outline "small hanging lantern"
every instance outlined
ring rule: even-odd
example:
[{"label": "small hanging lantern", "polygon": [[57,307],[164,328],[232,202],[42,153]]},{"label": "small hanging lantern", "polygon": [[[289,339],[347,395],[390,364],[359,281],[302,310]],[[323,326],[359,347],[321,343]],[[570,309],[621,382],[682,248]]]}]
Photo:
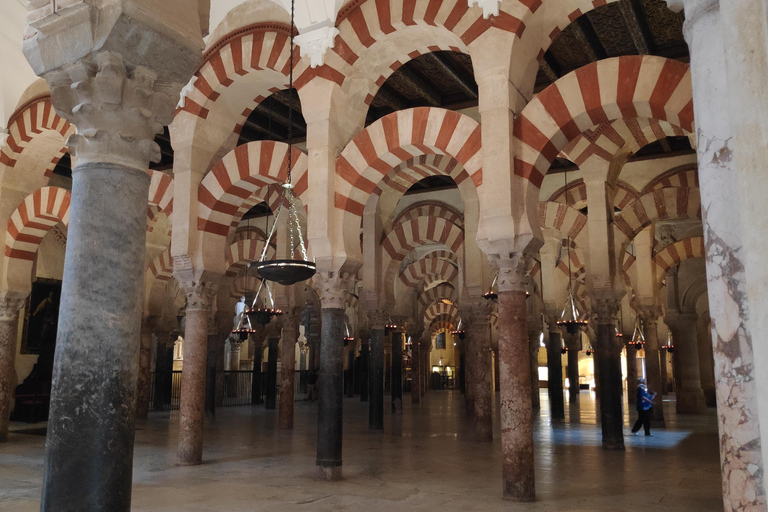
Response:
[{"label": "small hanging lantern", "polygon": [[278,316],[282,314],[281,310],[275,307],[269,286],[264,279],[262,279],[252,305],[244,310],[244,314],[248,317],[250,324],[257,323],[264,325],[268,324],[273,316]]},{"label": "small hanging lantern", "polygon": [[497,283],[498,275],[496,275],[493,280],[488,290],[483,296],[487,300],[496,300],[498,297],[498,288]]},{"label": "small hanging lantern", "polygon": [[668,331],[667,336],[667,338],[665,343],[661,348],[662,350],[666,350],[670,353],[673,353],[674,349],[674,347],[671,332]]},{"label": "small hanging lantern", "polygon": [[[309,261],[299,220],[298,207],[291,182],[293,108],[289,108],[288,117],[288,137],[287,174],[286,181],[282,186],[283,199],[277,209],[272,229],[265,243],[264,250],[259,261],[255,266],[258,273],[263,279],[273,281],[286,286],[310,279],[316,273],[316,266],[314,262]],[[290,259],[265,260],[270,241],[274,235],[278,219],[285,209],[288,220],[287,224],[290,254]],[[294,0],[291,0],[291,24],[289,68],[289,91],[293,91],[294,45]]]},{"label": "small hanging lantern", "polygon": [[452,332],[453,335],[457,336],[460,340],[464,340],[466,335],[466,331],[463,328],[461,319],[459,319],[459,321],[456,327]]},{"label": "small hanging lantern", "polygon": [[348,322],[345,321],[345,335],[343,339],[344,340],[344,344],[345,346],[350,342],[355,340],[354,336],[351,336]]},{"label": "small hanging lantern", "polygon": [[251,323],[250,317],[245,313],[246,307],[240,315],[237,327],[230,332],[237,335],[235,341],[241,343],[247,340],[249,334],[256,332]]},{"label": "small hanging lantern", "polygon": [[389,334],[392,331],[397,329],[398,327],[392,320],[390,316],[386,325],[385,323],[385,335]]},{"label": "small hanging lantern", "polygon": [[584,316],[579,310],[576,303],[571,288],[569,291],[564,308],[559,320],[557,321],[557,325],[566,327],[566,331],[570,334],[576,334],[579,330],[581,326],[585,326],[589,323]]},{"label": "small hanging lantern", "polygon": [[644,335],[639,317],[636,317],[635,327],[633,333],[631,341],[628,344],[633,345],[638,348],[642,348],[645,344],[645,340]]}]

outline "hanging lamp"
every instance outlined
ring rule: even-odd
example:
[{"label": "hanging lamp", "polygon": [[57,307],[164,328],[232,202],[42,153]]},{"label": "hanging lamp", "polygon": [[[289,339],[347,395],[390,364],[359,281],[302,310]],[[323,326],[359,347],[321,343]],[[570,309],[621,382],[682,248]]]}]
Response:
[{"label": "hanging lamp", "polygon": [[628,343],[637,347],[641,347],[645,344],[645,340],[639,316],[636,317],[635,325],[631,341]]},{"label": "hanging lamp", "polygon": [[451,331],[453,335],[457,336],[460,340],[464,340],[466,335],[466,332],[462,325],[462,321],[460,318],[459,320],[456,327],[453,331]]},{"label": "hanging lamp", "polygon": [[[573,290],[570,251],[570,237],[568,237],[566,246],[568,261],[568,275],[569,279],[568,284],[568,295],[566,299],[564,308],[559,320],[557,321],[557,325],[566,327],[566,331],[570,334],[574,334],[578,332],[581,326],[586,326],[588,322],[585,317],[578,308],[573,295]],[[565,173],[565,200],[567,206],[568,200],[568,189],[567,170]]]},{"label": "hanging lamp", "polygon": [[674,347],[673,340],[671,332],[667,331],[667,338],[665,343],[661,348],[661,349],[666,350],[670,353],[674,352]]},{"label": "hanging lamp", "polygon": [[[270,322],[272,317],[281,315],[282,311],[275,307],[273,298],[266,279],[261,279],[260,284],[252,305],[244,310],[244,314],[248,317],[250,324],[257,323],[265,325]],[[248,269],[252,266],[250,263]]]},{"label": "hanging lamp", "polygon": [[345,335],[343,338],[345,347],[349,342],[354,341],[354,336],[351,336],[349,327],[349,323],[345,320]]},{"label": "hanging lamp", "polygon": [[236,328],[231,331],[232,333],[237,335],[237,341],[241,343],[247,340],[249,334],[257,332],[252,325],[250,317],[246,313],[248,307],[246,306],[241,314]]},{"label": "hanging lamp", "polygon": [[483,296],[487,300],[496,300],[498,297],[498,290],[497,283],[498,275],[496,275],[493,280],[488,290]]},{"label": "hanging lamp", "polygon": [[[286,181],[282,185],[282,199],[275,213],[274,223],[265,243],[264,250],[259,260],[254,266],[259,275],[264,279],[288,286],[311,278],[316,273],[316,266],[314,262],[309,261],[299,220],[298,207],[291,180],[292,158],[292,139],[293,109],[289,105],[288,118],[288,137],[287,174]],[[290,254],[288,259],[266,259],[267,249],[276,229],[280,216],[285,211],[288,218],[287,224]],[[291,16],[289,86],[288,91],[293,91],[294,43],[294,0],[291,0]]]}]

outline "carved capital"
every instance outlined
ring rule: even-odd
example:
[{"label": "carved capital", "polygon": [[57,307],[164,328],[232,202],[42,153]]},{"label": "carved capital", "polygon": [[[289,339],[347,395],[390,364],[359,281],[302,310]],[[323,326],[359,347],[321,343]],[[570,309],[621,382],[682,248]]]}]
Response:
[{"label": "carved capital", "polygon": [[643,320],[647,324],[653,324],[657,323],[659,318],[662,316],[663,312],[661,306],[653,304],[648,304],[646,305],[639,305],[637,309],[637,313]]},{"label": "carved capital", "polygon": [[368,316],[370,323],[370,328],[380,330],[384,330],[388,320],[388,315],[384,311],[379,309],[372,310],[374,311],[368,310]]},{"label": "carved capital", "polygon": [[492,304],[487,300],[480,298],[471,298],[468,300],[463,300],[459,307],[459,313],[466,329],[473,328],[475,329],[487,327],[489,323],[489,317],[492,311]]},{"label": "carved capital", "polygon": [[51,88],[51,101],[57,112],[77,127],[77,133],[69,137],[68,146],[80,165],[91,162],[119,164],[138,169],[146,169],[150,161],[159,161],[161,157],[159,145],[153,141],[155,136],[163,131],[163,126],[171,122],[181,85],[159,81],[157,73],[143,66],[135,66],[125,61],[119,53],[102,51],[47,73],[45,77]]},{"label": "carved capital", "polygon": [[619,299],[609,296],[600,296],[591,298],[592,310],[594,318],[597,324],[612,324],[617,320],[620,304]]},{"label": "carved capital", "polygon": [[198,282],[196,283],[181,283],[180,288],[184,291],[187,301],[186,311],[192,311],[200,310],[205,311],[210,311],[218,289],[218,284],[207,282]]},{"label": "carved capital", "polygon": [[525,256],[521,253],[514,253],[511,258],[501,259],[496,260],[496,264],[498,268],[498,276],[497,283],[499,292],[524,292],[526,280],[525,271]]},{"label": "carved capital", "polygon": [[309,57],[311,62],[311,67],[314,68],[324,65],[324,57],[327,50],[334,47],[335,43],[335,37],[339,34],[339,30],[333,26],[323,26],[296,36],[294,41],[299,45],[301,57]]},{"label": "carved capital", "polygon": [[26,294],[19,294],[7,292],[0,294],[0,322],[17,322],[19,317],[19,311],[24,306],[26,299]]},{"label": "carved capital", "polygon": [[352,281],[348,274],[340,274],[337,272],[318,272],[314,277],[314,285],[320,298],[322,309],[344,309],[346,304],[346,297]]}]

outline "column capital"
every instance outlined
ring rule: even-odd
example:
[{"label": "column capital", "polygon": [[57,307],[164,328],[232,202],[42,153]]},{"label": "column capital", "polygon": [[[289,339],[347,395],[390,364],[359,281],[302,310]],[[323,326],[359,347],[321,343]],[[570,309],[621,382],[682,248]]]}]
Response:
[{"label": "column capital", "polygon": [[659,318],[662,316],[663,312],[661,306],[654,304],[648,304],[644,305],[639,305],[636,312],[640,315],[644,322],[648,324],[653,324],[657,323]]},{"label": "column capital", "polygon": [[597,324],[611,324],[615,322],[617,318],[620,306],[620,299],[615,295],[611,293],[596,293],[591,298],[593,315]]},{"label": "column capital", "polygon": [[206,311],[210,311],[218,289],[218,284],[210,282],[189,282],[187,283],[180,283],[180,287],[185,294],[187,300],[186,311],[192,311],[201,310]]},{"label": "column capital", "polygon": [[488,325],[489,321],[489,317],[492,311],[492,304],[488,300],[477,297],[471,297],[468,299],[463,299],[459,305],[459,313],[463,323],[466,328],[473,327],[480,325]]},{"label": "column capital", "polygon": [[496,265],[498,268],[498,276],[497,283],[499,292],[525,292],[525,278],[526,256],[521,253],[513,253],[510,258],[501,258],[496,260]]},{"label": "column capital", "polygon": [[346,273],[332,272],[317,272],[313,279],[313,284],[317,291],[320,298],[322,309],[344,309],[346,305],[346,295],[351,286],[353,277]]},{"label": "column capital", "polygon": [[0,294],[0,322],[18,321],[18,316],[20,309],[25,305],[27,294],[8,292]]}]

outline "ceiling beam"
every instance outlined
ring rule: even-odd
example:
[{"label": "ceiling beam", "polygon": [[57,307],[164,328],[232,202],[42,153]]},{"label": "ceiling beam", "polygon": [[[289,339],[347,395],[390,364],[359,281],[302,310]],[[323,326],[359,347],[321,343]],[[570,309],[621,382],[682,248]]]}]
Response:
[{"label": "ceiling beam", "polygon": [[441,106],[441,99],[440,95],[433,87],[412,71],[407,66],[402,66],[395,72],[398,74],[415,89],[417,93],[431,105],[437,107]]},{"label": "ceiling beam", "polygon": [[601,43],[591,23],[586,15],[582,15],[572,24],[575,36],[581,43],[590,60],[595,61],[607,58],[607,53]]},{"label": "ceiling beam", "polygon": [[381,96],[381,99],[395,111],[405,109],[409,107],[407,99],[404,97],[385,82],[379,89],[376,96]]},{"label": "ceiling beam", "polygon": [[652,45],[650,37],[649,29],[639,10],[641,7],[632,0],[619,0],[619,5],[621,13],[637,51],[639,55],[646,55],[651,54]]},{"label": "ceiling beam", "polygon": [[426,58],[434,62],[453,78],[456,83],[472,98],[478,98],[478,93],[477,86],[474,80],[468,78],[464,72],[454,68],[453,61],[442,52],[438,53],[431,53],[427,54]]}]

